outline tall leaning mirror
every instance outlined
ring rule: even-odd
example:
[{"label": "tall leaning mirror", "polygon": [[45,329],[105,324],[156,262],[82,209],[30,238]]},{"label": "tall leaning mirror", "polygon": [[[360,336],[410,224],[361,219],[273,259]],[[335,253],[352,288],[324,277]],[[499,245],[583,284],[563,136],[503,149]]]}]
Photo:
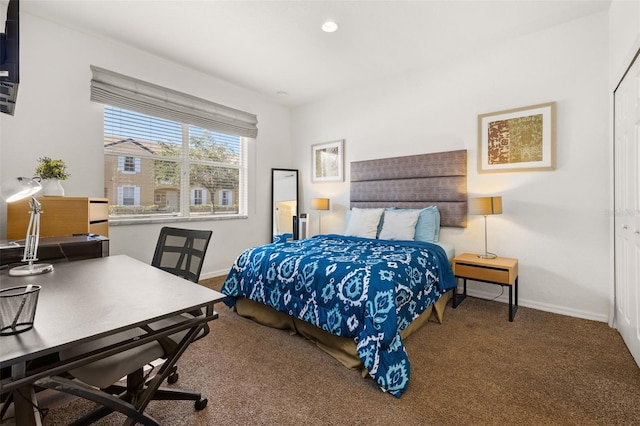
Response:
[{"label": "tall leaning mirror", "polygon": [[274,168],[272,171],[272,233],[274,242],[285,241],[289,239],[297,239],[298,196],[298,169],[278,169]]}]

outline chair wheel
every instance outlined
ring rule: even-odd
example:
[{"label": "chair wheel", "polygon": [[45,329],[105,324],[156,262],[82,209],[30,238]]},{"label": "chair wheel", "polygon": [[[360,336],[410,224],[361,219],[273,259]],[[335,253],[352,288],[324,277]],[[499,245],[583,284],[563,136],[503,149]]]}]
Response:
[{"label": "chair wheel", "polygon": [[197,411],[203,410],[207,405],[208,401],[208,399],[207,398],[201,398],[195,402],[194,406]]},{"label": "chair wheel", "polygon": [[169,384],[173,384],[177,382],[179,378],[179,374],[177,373],[173,373],[167,377],[167,381]]}]

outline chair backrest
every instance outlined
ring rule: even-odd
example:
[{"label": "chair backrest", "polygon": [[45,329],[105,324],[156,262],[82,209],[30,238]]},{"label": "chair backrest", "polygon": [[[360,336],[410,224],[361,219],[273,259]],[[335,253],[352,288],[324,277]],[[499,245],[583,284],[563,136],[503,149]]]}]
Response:
[{"label": "chair backrest", "polygon": [[161,230],[151,265],[196,283],[199,281],[203,262],[212,233],[210,230],[195,230],[167,227],[163,227]]}]

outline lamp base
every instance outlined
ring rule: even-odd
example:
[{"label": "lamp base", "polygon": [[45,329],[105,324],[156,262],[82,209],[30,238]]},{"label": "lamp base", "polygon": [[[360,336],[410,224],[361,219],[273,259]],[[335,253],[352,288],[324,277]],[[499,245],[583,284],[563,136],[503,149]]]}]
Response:
[{"label": "lamp base", "polygon": [[31,264],[15,267],[9,270],[9,276],[25,276],[41,274],[53,271],[54,270],[53,265],[49,264]]},{"label": "lamp base", "polygon": [[492,253],[486,253],[477,256],[478,258],[487,259],[493,259],[497,258],[497,255]]}]

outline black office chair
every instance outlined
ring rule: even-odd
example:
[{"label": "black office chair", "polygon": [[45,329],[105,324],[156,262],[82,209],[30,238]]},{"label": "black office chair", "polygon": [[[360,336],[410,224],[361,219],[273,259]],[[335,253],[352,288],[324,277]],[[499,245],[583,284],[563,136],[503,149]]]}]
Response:
[{"label": "black office chair", "polygon": [[[170,273],[181,277],[198,284],[204,259],[212,233],[212,231],[204,230],[195,230],[167,227],[162,227],[151,264],[151,265]],[[175,365],[167,379],[170,384],[175,383],[178,379],[177,367]],[[206,336],[209,332],[209,328],[206,324],[201,334],[199,334],[196,340]],[[204,313],[199,312],[195,312],[191,315],[199,315]]]},{"label": "black office chair", "polygon": [[[177,345],[191,330],[188,329],[111,356],[71,371],[72,376],[88,385],[99,388],[110,395],[117,395],[119,399],[126,401],[134,405],[137,399],[151,379],[147,380],[144,368],[154,361],[165,358],[174,351]],[[197,283],[199,279],[205,255],[212,233],[208,230],[194,230],[162,227],[152,262],[155,267]],[[138,329],[125,332],[77,347],[61,353],[61,358],[68,358],[132,338],[144,335],[149,332],[184,322],[185,317],[178,315],[148,325]],[[98,400],[99,396],[89,390],[85,393],[65,388],[65,378],[55,378],[56,382],[47,387],[78,395],[98,402],[104,405],[73,423],[76,424],[90,424],[116,410],[109,400]],[[194,400],[195,410],[203,410],[209,401],[196,392],[160,387],[153,393],[152,400]],[[160,370],[170,383],[174,383],[178,378],[175,365],[167,372]],[[210,332],[206,321],[192,340],[200,339]],[[153,420],[146,419],[146,415],[137,420],[146,424],[155,424]],[[197,310],[188,314],[192,316],[205,315],[203,311]],[[126,387],[116,383],[126,375]],[[172,359],[172,363],[182,354],[180,353]]]},{"label": "black office chair", "polygon": [[204,257],[213,231],[205,230],[195,230],[166,227],[162,227],[151,264],[156,267],[196,283],[198,282],[203,264]]}]

